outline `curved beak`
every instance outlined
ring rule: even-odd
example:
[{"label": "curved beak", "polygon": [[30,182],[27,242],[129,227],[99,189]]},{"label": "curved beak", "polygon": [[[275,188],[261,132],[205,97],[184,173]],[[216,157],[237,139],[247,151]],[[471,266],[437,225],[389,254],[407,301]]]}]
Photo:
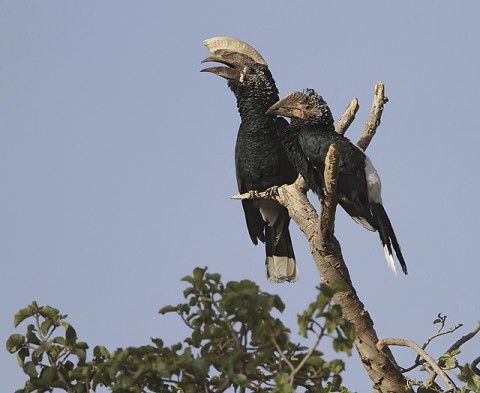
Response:
[{"label": "curved beak", "polygon": [[234,69],[227,67],[217,66],[219,67],[210,67],[200,70],[200,72],[209,72],[215,74],[224,78],[228,80],[240,80],[241,74],[241,73]]},{"label": "curved beak", "polygon": [[291,118],[303,118],[303,111],[306,100],[305,93],[295,92],[288,95],[284,98],[280,100],[269,108],[266,113],[268,115],[274,115],[283,116]]},{"label": "curved beak", "polygon": [[209,67],[201,70],[201,72],[210,72],[220,76],[228,80],[240,81],[245,68],[248,64],[253,62],[253,59],[241,53],[235,52],[228,50],[220,50],[215,54],[204,59],[201,63],[212,62],[222,63],[227,67],[218,66],[220,67]]}]

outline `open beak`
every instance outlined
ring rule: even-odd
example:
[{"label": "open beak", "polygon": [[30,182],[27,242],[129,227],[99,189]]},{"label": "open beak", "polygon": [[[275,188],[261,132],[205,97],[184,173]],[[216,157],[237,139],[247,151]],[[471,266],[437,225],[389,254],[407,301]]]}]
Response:
[{"label": "open beak", "polygon": [[201,63],[211,62],[215,62],[220,63],[226,65],[224,66],[210,67],[202,69],[200,72],[209,72],[215,74],[224,78],[228,80],[240,80],[241,74],[239,70],[240,64],[228,60],[225,56],[219,55],[213,55],[204,59]]},{"label": "open beak", "polygon": [[208,67],[201,70],[199,71],[202,72],[209,72],[215,74],[224,78],[228,80],[240,80],[241,76],[240,72],[234,69],[227,67],[217,66],[219,67]]},{"label": "open beak", "polygon": [[295,92],[288,95],[284,98],[280,100],[269,108],[266,113],[268,115],[274,115],[283,116],[291,118],[303,118],[303,111],[307,98],[305,94],[299,92]]},{"label": "open beak", "polygon": [[201,63],[212,62],[218,62],[226,66],[209,67],[201,70],[201,72],[210,72],[220,76],[228,80],[241,81],[243,72],[248,65],[254,62],[254,60],[244,54],[225,49],[221,50],[218,50],[215,54],[204,59]]}]

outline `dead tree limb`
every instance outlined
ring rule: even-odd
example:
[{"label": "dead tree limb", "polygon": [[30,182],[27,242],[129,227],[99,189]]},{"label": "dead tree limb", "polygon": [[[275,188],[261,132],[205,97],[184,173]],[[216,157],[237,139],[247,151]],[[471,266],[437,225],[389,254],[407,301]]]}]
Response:
[{"label": "dead tree limb", "polygon": [[[465,343],[473,338],[480,330],[480,321],[474,328],[471,332],[463,336],[459,339],[453,344],[451,346],[446,352],[447,353],[457,350]],[[425,381],[425,386],[430,386],[434,381],[438,373],[434,368]],[[440,360],[438,364],[441,368],[445,366],[445,361]]]},{"label": "dead tree limb", "polygon": [[479,356],[473,360],[470,365],[470,366],[472,370],[476,375],[480,376],[480,371],[477,367],[477,366],[480,362],[480,356]]},{"label": "dead tree limb", "polygon": [[354,98],[349,104],[343,113],[340,117],[335,128],[336,132],[342,135],[344,135],[348,128],[354,120],[357,112],[359,108],[358,99]]},{"label": "dead tree limb", "polygon": [[[441,325],[437,332],[428,338],[421,347],[424,351],[428,345],[436,338],[445,335],[450,334],[454,332],[463,326],[461,323],[451,328],[444,330],[446,321],[446,316],[442,316],[439,313],[438,317]],[[424,359],[422,361],[420,355],[417,355],[413,365],[409,367],[401,369],[404,374],[408,372],[413,370],[424,363]]]},{"label": "dead tree limb", "polygon": [[435,373],[435,375],[439,375],[447,386],[449,390],[455,391],[458,389],[448,376],[430,355],[429,355],[418,345],[414,342],[410,340],[401,339],[397,338],[385,338],[381,339],[377,342],[377,347],[381,350],[388,346],[405,346],[410,348],[414,350],[421,357],[425,360]]},{"label": "dead tree limb", "polygon": [[[274,199],[287,208],[290,216],[296,223],[309,241],[310,250],[319,272],[321,280],[328,284],[338,284],[346,290],[334,294],[334,301],[342,307],[344,317],[355,326],[356,336],[354,343],[364,366],[372,382],[375,389],[382,393],[393,392],[413,392],[407,386],[407,382],[388,347],[381,350],[377,347],[378,338],[369,314],[358,297],[356,291],[351,282],[348,270],[343,258],[340,245],[334,234],[334,224],[337,198],[336,193],[336,181],[338,174],[338,155],[335,148],[331,147],[326,160],[325,175],[325,196],[321,201],[321,212],[319,216],[306,196],[306,189],[304,179],[300,176],[294,184],[279,187],[276,193],[267,192],[253,193],[247,193],[231,197],[238,200],[259,198]],[[383,94],[383,83],[378,83],[376,89],[374,107],[381,102],[381,109],[375,109],[376,119],[371,120],[368,131],[363,139],[363,149],[367,147],[380,122],[381,111],[386,100]]]},{"label": "dead tree limb", "polygon": [[384,93],[384,82],[377,82],[375,86],[374,101],[370,113],[368,117],[367,122],[358,140],[357,144],[362,150],[366,150],[376,132],[377,129],[381,122],[381,117],[383,112],[384,106],[388,101],[388,99]]}]

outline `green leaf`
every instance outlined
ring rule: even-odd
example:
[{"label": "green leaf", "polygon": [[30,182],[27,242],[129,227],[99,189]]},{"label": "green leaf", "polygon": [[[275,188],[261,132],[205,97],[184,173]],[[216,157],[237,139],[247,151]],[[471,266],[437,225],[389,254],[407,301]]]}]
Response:
[{"label": "green leaf", "polygon": [[214,283],[219,284],[221,279],[221,275],[217,273],[207,273],[205,277],[206,277],[206,280],[210,280],[216,282]]},{"label": "green leaf", "polygon": [[210,368],[210,366],[207,360],[202,358],[199,358],[192,361],[192,366],[195,373],[199,378],[203,379],[208,377],[208,373]]},{"label": "green leaf", "polygon": [[77,335],[75,329],[68,323],[65,322],[62,324],[66,330],[65,335],[67,345],[71,345],[74,344],[77,338]]},{"label": "green leaf", "polygon": [[39,356],[43,353],[47,352],[51,350],[53,345],[50,341],[44,341],[33,351],[32,355],[35,356]]},{"label": "green leaf", "polygon": [[155,344],[156,347],[160,349],[163,348],[164,344],[163,340],[162,340],[158,338],[151,338],[152,343]]},{"label": "green leaf", "polygon": [[16,328],[21,322],[30,317],[33,316],[33,311],[31,307],[27,307],[27,308],[22,309],[14,315],[14,327]]},{"label": "green leaf", "polygon": [[186,276],[182,278],[181,281],[183,281],[187,282],[191,284],[193,284],[194,280],[195,279],[191,276]]},{"label": "green leaf", "polygon": [[84,365],[86,360],[86,351],[82,349],[77,348],[75,352],[78,358],[78,365]]},{"label": "green leaf", "polygon": [[36,378],[38,375],[38,373],[33,362],[31,362],[31,361],[24,364],[23,371],[31,378]]},{"label": "green leaf", "polygon": [[461,353],[461,350],[460,349],[456,349],[450,352],[451,357],[452,356],[455,356]]},{"label": "green leaf", "polygon": [[17,356],[19,365],[23,368],[24,366],[25,358],[29,356],[30,354],[30,352],[28,348],[24,347],[18,351]]},{"label": "green leaf", "polygon": [[109,358],[110,356],[110,354],[106,347],[99,345],[94,348],[93,353],[95,357]]},{"label": "green leaf", "polygon": [[76,348],[79,349],[87,350],[89,347],[87,343],[85,342],[77,342],[76,344]]},{"label": "green leaf", "polygon": [[54,381],[57,377],[57,373],[58,369],[55,367],[46,367],[41,371],[40,375],[40,379],[41,379],[46,382],[46,383],[49,387]]},{"label": "green leaf", "polygon": [[66,346],[66,341],[64,337],[58,336],[53,339],[53,342],[62,346]]},{"label": "green leaf", "polygon": [[56,321],[58,324],[59,317],[60,317],[58,309],[49,306],[45,306],[40,309],[39,314],[45,318],[50,320],[55,323]]},{"label": "green leaf", "polygon": [[33,325],[29,325],[29,327],[27,334],[26,335],[27,342],[30,344],[39,345],[42,343],[36,334],[36,333],[35,329],[31,328],[29,328],[34,326]]},{"label": "green leaf", "polygon": [[41,333],[45,336],[47,336],[48,332],[50,328],[53,324],[53,321],[50,319],[46,319],[45,321],[41,323],[40,327]]},{"label": "green leaf", "polygon": [[453,357],[449,357],[445,362],[445,366],[447,369],[451,369],[455,367],[456,363],[456,359]]},{"label": "green leaf", "polygon": [[200,268],[198,267],[194,269],[193,273],[193,277],[195,281],[202,281],[204,274],[207,269],[205,268]]},{"label": "green leaf", "polygon": [[176,312],[177,311],[177,307],[168,305],[160,309],[159,312],[160,314],[164,314],[172,312]]},{"label": "green leaf", "polygon": [[23,335],[19,334],[12,334],[8,339],[6,343],[6,347],[8,352],[12,353],[16,352],[21,348],[25,346],[25,338]]}]

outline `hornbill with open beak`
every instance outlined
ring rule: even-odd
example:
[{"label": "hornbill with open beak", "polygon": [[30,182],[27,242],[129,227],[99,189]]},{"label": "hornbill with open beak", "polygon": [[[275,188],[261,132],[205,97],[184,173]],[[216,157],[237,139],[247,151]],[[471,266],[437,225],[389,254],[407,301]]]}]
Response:
[{"label": "hornbill with open beak", "polygon": [[293,120],[284,133],[283,142],[287,155],[298,171],[305,179],[310,188],[322,198],[323,194],[325,159],[331,143],[335,145],[340,155],[338,184],[337,185],[339,203],[352,218],[367,229],[374,231],[378,230],[384,249],[385,257],[390,268],[396,273],[395,265],[392,253],[392,246],[403,270],[407,275],[407,267],[398,242],[389,218],[382,204],[380,178],[371,161],[367,155],[347,138],[335,132],[334,121],[330,110],[326,102],[313,89],[307,89],[305,93],[297,92],[291,93],[268,109],[267,114],[289,117]]},{"label": "hornbill with open beak", "polygon": [[[206,68],[201,71],[213,73],[227,79],[229,87],[235,95],[241,120],[235,148],[235,159],[236,175],[239,192],[244,193],[254,190],[264,191],[271,187],[294,182],[298,174],[288,159],[282,145],[281,132],[289,123],[281,117],[277,118],[266,114],[267,109],[280,99],[274,80],[266,62],[255,49],[242,41],[226,37],[214,37],[203,42],[212,55],[201,62],[216,62],[224,65]],[[290,218],[286,209],[274,200],[242,200],[249,235],[256,246],[259,240],[266,244],[266,271],[268,279],[272,282],[295,282],[299,277],[289,230]]]}]

